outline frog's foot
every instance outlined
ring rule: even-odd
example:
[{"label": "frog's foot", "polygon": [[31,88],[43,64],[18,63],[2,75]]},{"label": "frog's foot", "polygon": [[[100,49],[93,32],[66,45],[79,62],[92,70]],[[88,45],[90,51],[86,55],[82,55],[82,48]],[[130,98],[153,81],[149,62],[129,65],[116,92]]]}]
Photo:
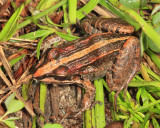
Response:
[{"label": "frog's foot", "polygon": [[124,94],[124,96],[127,91],[127,88],[129,83],[133,78],[139,70],[140,68],[140,58],[141,60],[140,51],[140,47],[138,39],[135,37],[131,36],[124,44],[122,48],[119,52],[112,67],[112,69],[110,69],[108,74],[106,76],[106,80],[110,89],[113,91],[117,91],[115,95],[115,99],[114,102],[116,108],[116,101],[119,93],[125,88]]},{"label": "frog's foot", "polygon": [[91,108],[92,102],[94,100],[95,94],[95,88],[92,83],[91,83],[89,79],[84,79],[84,81],[81,81],[81,83],[84,87],[86,89],[85,92],[84,96],[82,100],[82,105],[81,109],[75,116],[75,117],[79,115],[79,114],[83,114],[81,113]]}]

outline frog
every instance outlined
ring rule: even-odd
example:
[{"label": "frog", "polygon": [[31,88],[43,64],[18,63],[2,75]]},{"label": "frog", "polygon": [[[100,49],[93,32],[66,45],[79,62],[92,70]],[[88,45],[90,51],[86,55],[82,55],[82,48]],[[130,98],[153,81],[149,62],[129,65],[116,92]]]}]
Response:
[{"label": "frog", "polygon": [[138,37],[132,36],[132,34],[134,31],[134,27],[128,23],[118,18],[101,18],[95,17],[93,18],[87,18],[82,21],[81,26],[82,30],[88,33],[78,39],[71,41],[69,41],[62,45],[49,49],[39,63],[34,74],[33,75],[34,79],[44,82],[48,84],[52,83],[60,85],[66,85],[75,84],[85,89],[85,93],[82,100],[82,104],[81,108],[80,113],[91,108],[95,95],[95,88],[92,82],[97,79],[104,77],[106,78],[107,85],[108,85],[111,91],[116,91],[114,98],[114,103],[116,107],[116,99],[120,92],[124,89],[124,94],[127,91],[128,85],[140,69],[141,55],[140,45]]}]

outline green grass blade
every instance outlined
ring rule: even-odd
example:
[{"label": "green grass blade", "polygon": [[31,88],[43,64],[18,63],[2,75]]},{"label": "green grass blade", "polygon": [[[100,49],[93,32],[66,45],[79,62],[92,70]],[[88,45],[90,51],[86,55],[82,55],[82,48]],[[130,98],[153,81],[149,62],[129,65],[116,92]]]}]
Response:
[{"label": "green grass blade", "polygon": [[140,103],[140,99],[142,88],[138,88],[138,91],[136,95],[136,100],[139,105]]},{"label": "green grass blade", "polygon": [[[160,59],[155,53],[148,49],[147,48],[146,52],[149,56],[151,59],[160,70]],[[158,38],[157,39],[158,41]],[[159,39],[160,39],[160,38],[159,37]]]},{"label": "green grass blade", "polygon": [[77,4],[77,0],[68,0],[69,10],[69,20],[71,24],[75,24],[76,22],[76,14]]},{"label": "green grass blade", "polygon": [[[40,87],[40,110],[44,113],[45,108],[44,107],[46,99],[47,87],[47,85],[41,82]],[[43,117],[41,117],[41,118],[43,122]]]},{"label": "green grass blade", "polygon": [[36,8],[39,10],[45,10],[45,9],[50,7],[56,2],[60,0],[41,0],[37,6]]},{"label": "green grass blade", "polygon": [[68,41],[72,41],[78,39],[80,37],[74,36],[60,32],[55,32],[57,35],[64,39]]},{"label": "green grass blade", "polygon": [[131,16],[126,13],[121,11],[121,10],[118,9],[114,6],[108,1],[104,0],[100,0],[100,2],[99,2],[102,6],[106,8],[117,15],[123,19],[128,22],[135,27],[135,30],[137,30],[141,27],[140,26]]},{"label": "green grass blade", "polygon": [[[64,23],[69,23],[68,19],[67,8],[67,4],[64,4],[63,7],[64,17],[63,15],[64,21]],[[71,35],[71,31],[69,27],[68,27],[66,28],[65,28],[69,35],[70,33]]]},{"label": "green grass blade", "polygon": [[146,34],[153,42],[154,44],[153,45],[159,49],[159,51],[156,52],[160,52],[160,36],[155,31],[150,25],[146,23],[144,19],[137,13],[133,10],[126,7],[122,5],[118,7],[120,8],[119,9],[124,11],[134,18],[140,25],[143,30]]},{"label": "green grass blade", "polygon": [[[25,3],[23,3],[14,13],[8,21],[0,33],[0,41],[4,41],[8,40],[13,36],[16,31],[17,26],[18,24],[18,20],[20,16],[21,12],[23,9],[25,5]],[[31,0],[27,1],[27,4],[29,1]]]},{"label": "green grass blade", "polygon": [[38,41],[37,50],[37,59],[39,59],[40,53],[40,48],[42,43],[47,36],[51,34],[50,32],[49,34],[47,34],[41,38],[39,42]]},{"label": "green grass blade", "polygon": [[144,121],[141,125],[140,128],[144,128],[150,116],[150,113],[146,113],[148,114],[145,114]]},{"label": "green grass blade", "polygon": [[156,117],[152,117],[152,120],[154,128],[160,128],[160,126],[156,119],[154,118]]},{"label": "green grass blade", "polygon": [[139,121],[144,122],[143,118],[138,114],[135,113],[134,115]]},{"label": "green grass blade", "polygon": [[158,81],[131,81],[129,85],[129,87],[140,87],[145,86],[143,87],[147,86],[145,87],[150,86],[152,85],[152,86],[160,88],[160,82]]},{"label": "green grass blade", "polygon": [[98,104],[95,105],[95,112],[96,124],[96,128],[101,128],[105,127],[105,112],[104,103],[104,99],[103,86],[102,79],[98,80],[95,80],[94,82],[94,86],[95,84],[96,90],[95,101],[99,101],[102,102],[102,105]]},{"label": "green grass blade", "polygon": [[151,70],[144,65],[145,70],[149,73],[148,74],[155,78],[156,80],[160,81],[160,76],[159,76],[156,74]]},{"label": "green grass blade", "polygon": [[160,100],[156,100],[158,101],[155,101],[151,103],[150,103],[147,105],[142,106],[136,109],[135,112],[137,112],[141,111],[145,109],[148,109],[153,106],[160,103]]},{"label": "green grass blade", "polygon": [[109,87],[108,87],[106,82],[103,78],[102,81],[104,86],[107,90],[109,93],[111,91]]},{"label": "green grass blade", "polygon": [[126,123],[125,125],[124,123],[124,128],[129,128],[129,127],[133,120],[133,116],[131,116],[127,122]]},{"label": "green grass blade", "polygon": [[14,59],[13,59],[10,61],[9,62],[11,67],[24,57],[26,55],[22,55],[18,57]]},{"label": "green grass blade", "polygon": [[[36,20],[44,16],[58,8],[64,4],[67,3],[67,0],[63,0],[59,2],[53,6],[38,14],[34,16],[35,21]],[[20,29],[29,24],[32,22],[32,18],[30,18],[26,20],[20,24],[19,25],[17,29],[17,30]]]},{"label": "green grass blade", "polygon": [[33,40],[38,38],[39,37],[43,37],[43,36],[48,34],[51,33],[51,30],[45,30],[39,29],[39,30],[32,32],[26,34],[19,37],[17,38],[25,39],[29,39]]},{"label": "green grass blade", "polygon": [[85,124],[86,128],[92,128],[92,122],[91,119],[92,121],[92,117],[91,114],[92,116],[92,111],[91,110],[87,110],[85,113]]},{"label": "green grass blade", "polygon": [[99,0],[90,0],[87,4],[77,11],[77,18],[80,20],[86,16],[82,13],[85,12],[87,14],[92,11],[94,7],[98,4]]}]

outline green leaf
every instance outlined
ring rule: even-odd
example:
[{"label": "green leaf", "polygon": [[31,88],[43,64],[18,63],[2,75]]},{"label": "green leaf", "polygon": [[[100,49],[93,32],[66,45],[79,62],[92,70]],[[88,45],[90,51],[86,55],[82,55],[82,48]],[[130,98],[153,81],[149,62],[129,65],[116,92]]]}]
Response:
[{"label": "green leaf", "polygon": [[76,14],[77,4],[77,0],[68,0],[69,12],[69,20],[71,24],[76,24]]},{"label": "green leaf", "polygon": [[103,6],[108,9],[112,12],[119,16],[120,17],[124,20],[128,22],[129,23],[134,26],[136,31],[140,28],[140,26],[137,22],[137,21],[134,20],[131,16],[124,12],[120,10],[114,6],[107,0],[100,0],[100,2],[99,3]]},{"label": "green leaf", "polygon": [[140,122],[138,118],[135,116],[133,116],[133,120],[138,123]]},{"label": "green leaf", "polygon": [[146,116],[142,113],[141,112],[137,112],[137,114],[138,114],[143,118]]},{"label": "green leaf", "polygon": [[121,3],[125,6],[132,9],[138,9],[140,6],[140,2],[142,1],[138,0],[120,0],[120,4]]},{"label": "green leaf", "polygon": [[149,128],[149,123],[150,121],[148,119],[147,123],[146,123],[144,128]]},{"label": "green leaf", "polygon": [[132,116],[131,116],[126,123],[125,125],[124,123],[124,128],[129,128],[129,126],[130,126],[132,122],[134,117]]},{"label": "green leaf", "polygon": [[13,121],[4,120],[4,123],[11,128],[15,128],[15,122]]},{"label": "green leaf", "polygon": [[37,59],[39,59],[40,53],[40,51],[41,45],[44,40],[47,36],[51,34],[51,33],[44,35],[39,41],[37,47]]},{"label": "green leaf", "polygon": [[149,0],[140,0],[140,6],[143,7],[147,5],[148,1]]},{"label": "green leaf", "polygon": [[[44,114],[44,110],[45,108],[44,109],[45,105],[46,97],[47,89],[47,85],[42,82],[40,84],[40,102],[39,100],[40,104],[40,109]],[[44,119],[41,115],[41,120],[44,121]]]},{"label": "green leaf", "polygon": [[104,99],[103,86],[102,79],[98,80],[95,80],[94,83],[96,89],[95,100],[95,101],[99,101],[103,104],[102,105],[98,104],[95,105],[95,115],[96,123],[96,127],[99,128],[105,127],[105,112]]},{"label": "green leaf", "polygon": [[10,117],[5,120],[10,121],[16,120],[21,118],[19,117]]},{"label": "green leaf", "polygon": [[160,126],[156,119],[154,118],[156,117],[152,117],[152,120],[154,128],[160,128]]},{"label": "green leaf", "polygon": [[74,36],[60,32],[55,32],[57,35],[64,39],[68,41],[72,41],[79,38],[80,37]]},{"label": "green leaf", "polygon": [[22,87],[22,97],[25,101],[28,100],[28,93],[29,85],[27,84],[23,84]]},{"label": "green leaf", "polygon": [[141,56],[143,56],[143,52],[147,49],[148,49],[148,44],[146,43],[148,38],[146,34],[142,31],[140,39],[141,52]]},{"label": "green leaf", "polygon": [[60,24],[55,24],[47,15],[46,17],[46,21],[50,24],[54,26],[60,27],[64,27],[64,28],[69,26],[71,24],[67,23],[62,23],[59,25]]},{"label": "green leaf", "polygon": [[59,124],[46,124],[45,123],[44,128],[64,128]]},{"label": "green leaf", "polygon": [[139,115],[135,113],[134,115],[139,121],[144,122],[143,118]]},{"label": "green leaf", "polygon": [[16,95],[16,93],[13,93],[6,99],[5,104],[6,108],[7,106],[7,111],[8,109],[10,104],[15,97]]},{"label": "green leaf", "polygon": [[160,109],[156,108],[152,108],[154,109],[149,109],[150,112],[155,113],[160,115]]},{"label": "green leaf", "polygon": [[42,37],[47,34],[51,33],[51,30],[45,30],[39,29],[39,30],[32,32],[29,33],[21,36],[17,38],[25,39],[29,39],[33,40],[39,38],[37,37]]},{"label": "green leaf", "polygon": [[158,50],[155,52],[160,52],[160,35],[157,34],[159,33],[156,33],[152,27],[152,26],[149,25],[138,13],[133,10],[126,7],[122,5],[121,6],[117,6],[117,8],[121,10],[126,12],[127,13],[133,18],[135,19],[133,20],[136,20],[141,26],[141,27],[143,30],[147,35],[153,42],[153,46],[154,44],[156,48],[157,47]]},{"label": "green leaf", "polygon": [[125,106],[121,105],[121,103],[119,103],[119,106],[122,111],[126,111],[127,113],[128,109],[125,104]]},{"label": "green leaf", "polygon": [[141,97],[143,102],[143,105],[147,105],[149,102],[149,100],[148,93],[144,87],[142,87]]},{"label": "green leaf", "polygon": [[127,119],[128,117],[128,115],[124,116],[126,115],[118,115],[119,118],[123,119]]},{"label": "green leaf", "polygon": [[[62,0],[56,4],[53,6],[52,6],[44,11],[40,13],[38,13],[38,14],[34,16],[35,21],[36,20],[44,16],[58,8],[67,2],[67,0]],[[30,18],[28,19],[23,22],[18,26],[17,30],[20,29],[29,24],[32,22],[32,18]]]},{"label": "green leaf", "polygon": [[37,6],[36,8],[39,10],[43,11],[44,10],[52,6],[54,6],[55,2],[60,1],[58,0],[41,0]]},{"label": "green leaf", "polygon": [[154,25],[160,24],[160,12],[156,13],[153,17],[152,22]]},{"label": "green leaf", "polygon": [[153,15],[160,9],[160,5],[157,5],[152,11],[151,15]]},{"label": "green leaf", "polygon": [[160,76],[155,73],[150,69],[145,66],[144,67],[146,71],[147,71],[150,76],[151,76],[156,80],[160,81]]},{"label": "green leaf", "polygon": [[84,12],[87,14],[91,12],[96,5],[98,4],[99,0],[91,0],[86,4],[84,5],[86,6],[84,6],[77,11],[77,19],[81,20],[81,19],[85,17]]},{"label": "green leaf", "polygon": [[12,100],[8,107],[7,113],[12,113],[16,112],[20,110],[24,107],[24,103],[22,101],[16,100]]},{"label": "green leaf", "polygon": [[[158,48],[157,47],[152,40],[148,37],[147,42],[149,46],[152,50],[156,52],[160,52],[160,49]],[[160,35],[160,24],[158,27],[157,25],[154,29],[157,34]]]},{"label": "green leaf", "polygon": [[140,95],[141,95],[142,88],[138,88],[138,91],[136,95],[136,100],[138,104],[140,104],[140,100],[139,102],[140,99]]},{"label": "green leaf", "polygon": [[44,106],[46,99],[47,85],[42,82],[41,81],[40,88],[40,108],[43,113],[44,111]]},{"label": "green leaf", "polygon": [[146,52],[149,56],[151,59],[160,70],[160,58],[153,52],[149,49],[147,49]]},{"label": "green leaf", "polygon": [[9,62],[12,67],[14,64],[15,64],[25,56],[26,55],[22,55],[18,57],[14,59],[13,59]]},{"label": "green leaf", "polygon": [[[25,3],[23,3],[14,13],[8,21],[0,33],[0,41],[6,41],[10,39],[15,33],[17,29],[18,21],[18,20],[20,16],[21,12],[23,9],[25,5]],[[27,3],[30,1],[31,0],[28,0]]]},{"label": "green leaf", "polygon": [[148,109],[153,106],[160,103],[160,100],[159,100],[152,102],[147,105],[144,105],[136,109],[135,112],[141,111],[145,109]]},{"label": "green leaf", "polygon": [[91,110],[87,110],[86,112],[85,110],[84,119],[84,126],[87,128],[91,128],[92,126],[92,111]]},{"label": "green leaf", "polygon": [[144,128],[147,123],[150,116],[150,113],[146,113],[148,114],[145,114],[144,121],[141,125],[140,128]]}]

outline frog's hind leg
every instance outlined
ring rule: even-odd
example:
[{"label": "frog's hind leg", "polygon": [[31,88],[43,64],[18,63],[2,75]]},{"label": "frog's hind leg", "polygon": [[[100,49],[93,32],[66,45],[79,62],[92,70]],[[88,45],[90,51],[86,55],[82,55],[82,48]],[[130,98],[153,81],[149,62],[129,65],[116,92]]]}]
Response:
[{"label": "frog's hind leg", "polygon": [[109,70],[109,72],[106,76],[106,78],[109,88],[114,91],[117,91],[115,95],[115,99],[114,102],[116,108],[116,102],[118,94],[125,88],[124,94],[124,96],[127,91],[127,88],[129,83],[133,78],[139,70],[140,68],[140,58],[141,60],[140,51],[140,47],[139,40],[135,37],[131,36],[124,44],[119,52],[119,53],[116,58],[111,70]]}]

